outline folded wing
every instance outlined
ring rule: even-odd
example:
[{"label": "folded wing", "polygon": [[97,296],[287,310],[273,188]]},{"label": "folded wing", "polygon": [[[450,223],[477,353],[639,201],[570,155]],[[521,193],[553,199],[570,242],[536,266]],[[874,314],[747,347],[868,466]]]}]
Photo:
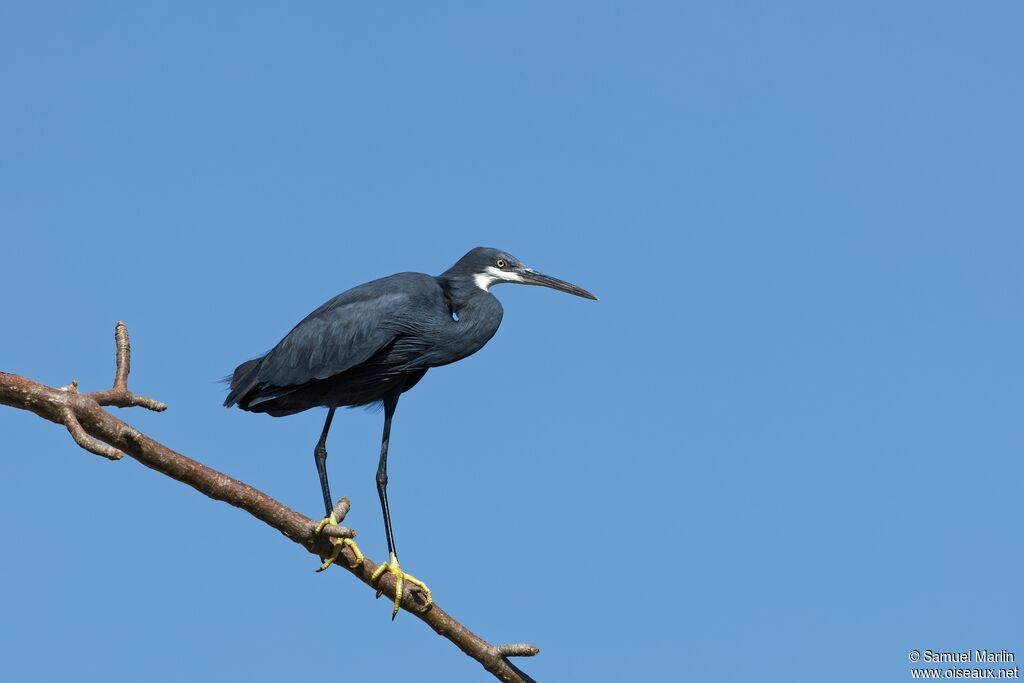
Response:
[{"label": "folded wing", "polygon": [[403,273],[364,284],[338,295],[311,313],[297,325],[265,356],[240,365],[232,376],[230,393],[225,401],[226,406],[238,404],[245,408],[289,394],[316,380],[324,380],[354,369],[389,347],[403,346],[403,336],[418,319],[445,314],[435,309],[444,298],[438,296],[439,286],[434,278],[422,274]]}]

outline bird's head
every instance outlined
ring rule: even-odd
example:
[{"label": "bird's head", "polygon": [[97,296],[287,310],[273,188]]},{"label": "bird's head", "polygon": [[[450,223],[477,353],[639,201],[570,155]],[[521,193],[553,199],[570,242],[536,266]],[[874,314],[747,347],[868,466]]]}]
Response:
[{"label": "bird's head", "polygon": [[538,272],[528,267],[513,256],[501,250],[487,247],[477,247],[469,252],[447,271],[444,275],[471,278],[477,287],[485,291],[495,284],[509,283],[544,286],[593,300],[598,298],[588,291],[570,283]]}]

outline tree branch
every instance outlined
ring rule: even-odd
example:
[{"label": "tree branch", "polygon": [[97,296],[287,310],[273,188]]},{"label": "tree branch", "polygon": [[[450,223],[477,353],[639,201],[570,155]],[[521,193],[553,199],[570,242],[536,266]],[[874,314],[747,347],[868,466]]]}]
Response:
[{"label": "tree branch", "polygon": [[110,390],[90,392],[89,396],[100,406],[133,407],[143,407],[153,411],[160,412],[166,410],[166,405],[151,398],[137,396],[128,390],[127,381],[130,370],[130,344],[126,324],[120,320],[115,327],[116,367],[114,383]]},{"label": "tree branch", "polygon": [[[32,412],[47,420],[65,425],[79,447],[115,461],[126,454],[148,467],[188,485],[209,497],[238,507],[277,530],[289,539],[322,558],[330,554],[332,547],[330,538],[352,538],[357,532],[338,525],[328,525],[318,537],[315,533],[317,522],[289,508],[255,488],[195,461],[157,442],[104,410],[100,406],[139,407],[162,412],[166,407],[162,402],[133,394],[126,386],[130,369],[130,345],[126,325],[119,321],[115,329],[116,357],[115,379],[111,389],[83,394],[78,392],[76,380],[62,388],[53,388],[18,375],[0,372],[0,403]],[[536,655],[540,651],[531,645],[519,644],[494,646],[480,638],[434,603],[424,610],[425,596],[417,587],[411,585],[405,591],[401,606],[478,662],[499,680],[511,683],[525,683],[533,680],[508,661],[509,657]],[[341,560],[333,565],[347,570],[368,586],[394,599],[395,579],[389,572],[374,584],[370,579],[378,565],[368,558],[352,567],[354,556],[346,544]],[[349,508],[348,499],[342,499],[335,511],[338,522],[343,519]]]}]

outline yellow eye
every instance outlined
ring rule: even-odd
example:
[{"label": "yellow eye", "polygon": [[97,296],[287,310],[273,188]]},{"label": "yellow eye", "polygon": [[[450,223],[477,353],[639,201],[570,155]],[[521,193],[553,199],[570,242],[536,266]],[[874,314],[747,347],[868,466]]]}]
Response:
[{"label": "yellow eye", "polygon": [[496,262],[496,266],[499,268],[505,268],[507,264],[505,260],[499,258]]}]

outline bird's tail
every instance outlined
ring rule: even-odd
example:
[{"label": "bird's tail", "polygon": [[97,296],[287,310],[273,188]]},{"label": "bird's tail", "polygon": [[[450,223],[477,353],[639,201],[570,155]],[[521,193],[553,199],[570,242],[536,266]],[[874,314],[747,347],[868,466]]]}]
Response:
[{"label": "bird's tail", "polygon": [[240,402],[244,397],[255,385],[257,381],[257,375],[258,369],[263,357],[259,357],[243,363],[236,368],[230,377],[224,377],[225,381],[230,383],[230,392],[224,402],[224,407],[230,407]]}]

